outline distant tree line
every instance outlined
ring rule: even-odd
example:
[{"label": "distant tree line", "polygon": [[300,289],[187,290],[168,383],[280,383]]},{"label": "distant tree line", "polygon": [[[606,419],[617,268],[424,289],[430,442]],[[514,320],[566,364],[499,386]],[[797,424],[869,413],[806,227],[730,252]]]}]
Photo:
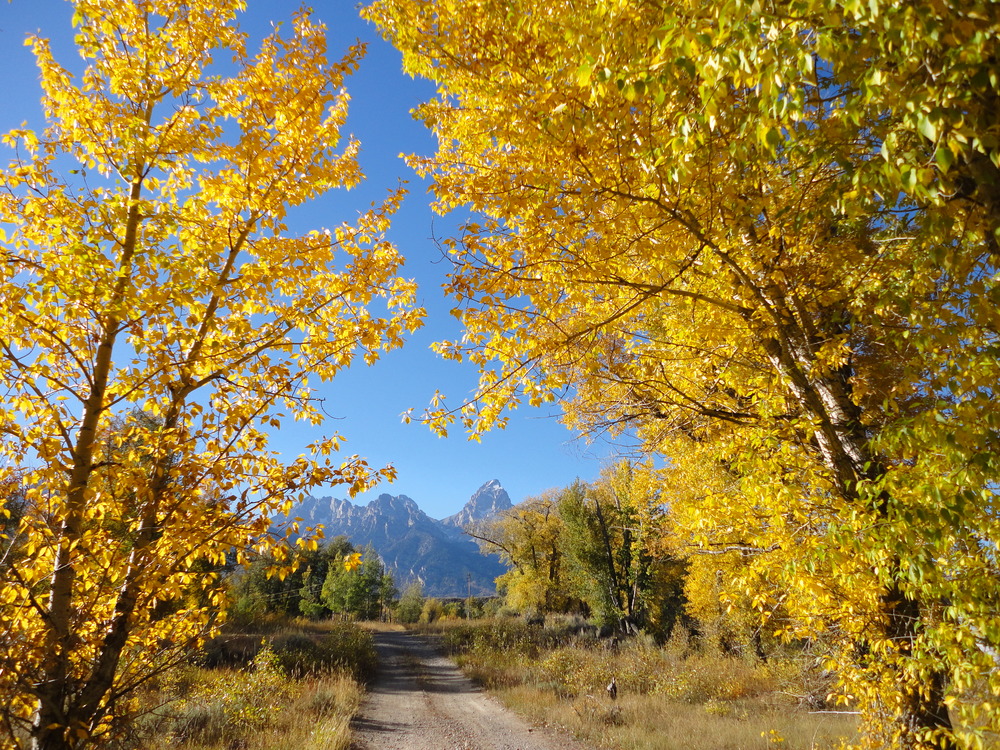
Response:
[{"label": "distant tree line", "polygon": [[[338,536],[313,549],[295,548],[290,561],[281,562],[271,555],[262,555],[235,573],[232,579],[230,616],[240,621],[251,621],[274,615],[318,619],[339,615],[361,619],[383,619],[395,604],[398,594],[393,577],[372,547],[357,549],[345,536]],[[357,553],[361,555],[359,565],[348,564]]]}]

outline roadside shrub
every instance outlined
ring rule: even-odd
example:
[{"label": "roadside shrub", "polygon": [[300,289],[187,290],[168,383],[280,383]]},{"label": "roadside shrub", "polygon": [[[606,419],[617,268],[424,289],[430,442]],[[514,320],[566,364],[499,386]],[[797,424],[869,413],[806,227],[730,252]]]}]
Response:
[{"label": "roadside shrub", "polygon": [[522,619],[495,618],[467,623],[455,623],[446,628],[425,632],[437,632],[442,635],[445,647],[452,654],[460,654],[472,651],[489,653],[500,651],[507,655],[514,653],[535,656],[541,651],[555,648],[569,641],[572,636],[564,628],[546,628],[529,625]]},{"label": "roadside shrub", "polygon": [[377,664],[377,659],[372,634],[350,623],[330,623],[328,631],[320,636],[293,632],[280,634],[271,641],[281,667],[286,674],[293,677],[322,674],[335,670],[347,670],[355,680],[365,681],[373,677]]},{"label": "roadside shrub", "polygon": [[244,668],[254,662],[264,644],[274,652],[277,665],[286,676],[297,677],[320,674],[337,669],[347,670],[355,680],[366,681],[374,675],[377,663],[372,634],[350,623],[340,622],[325,623],[321,632],[306,633],[299,630],[283,630],[263,638],[259,635],[235,634],[221,636],[207,643],[198,664],[207,668]]},{"label": "roadside shrub", "polygon": [[260,649],[262,641],[262,635],[236,634],[225,634],[216,637],[206,642],[197,658],[197,663],[206,668],[212,669],[229,667],[239,669],[249,666]]},{"label": "roadside shrub", "polygon": [[427,624],[433,623],[442,618],[445,613],[443,604],[438,599],[432,598],[428,598],[424,602],[418,623]]},{"label": "roadside shrub", "polygon": [[323,650],[317,638],[300,633],[285,633],[277,636],[271,642],[281,668],[286,675],[297,677],[327,671],[334,665],[325,662]]},{"label": "roadside shrub", "polygon": [[325,668],[342,668],[350,672],[355,679],[365,682],[374,676],[377,666],[377,656],[374,645],[373,635],[368,631],[348,623],[335,623],[319,642],[321,657]]},{"label": "roadside shrub", "polygon": [[658,680],[671,673],[673,668],[671,661],[660,651],[640,643],[632,643],[619,648],[598,648],[576,645],[558,648],[547,653],[535,662],[531,671],[532,679],[539,685],[549,685],[564,697],[592,694],[603,695],[605,688],[612,679],[616,680],[618,690],[629,695],[643,695],[653,692]]},{"label": "roadside shrub", "polygon": [[198,686],[189,697],[178,702],[173,733],[177,740],[207,744],[219,743],[228,734],[237,733],[246,734],[264,727],[288,698],[289,687],[275,654],[269,647],[263,647],[256,656],[251,669],[230,672],[224,679],[211,680]]},{"label": "roadside shrub", "polygon": [[782,689],[785,682],[794,677],[801,680],[802,676],[795,665],[787,662],[777,665],[763,664],[748,658],[730,657],[717,653],[712,652],[705,654],[695,654],[675,663],[670,671],[657,677],[652,692],[680,701],[690,703],[701,703],[711,701],[734,701],[757,697]]},{"label": "roadside shrub", "polygon": [[577,649],[563,648],[550,653],[538,663],[537,668],[538,675],[537,680],[539,684],[551,686],[561,697],[570,697],[578,695],[588,689],[593,681],[592,676],[588,675],[589,669],[589,664],[587,655]]}]

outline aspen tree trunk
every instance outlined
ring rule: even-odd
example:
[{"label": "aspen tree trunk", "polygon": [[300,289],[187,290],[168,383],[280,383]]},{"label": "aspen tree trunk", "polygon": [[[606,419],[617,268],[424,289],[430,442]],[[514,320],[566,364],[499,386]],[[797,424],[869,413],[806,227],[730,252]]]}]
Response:
[{"label": "aspen tree trunk", "polygon": [[[938,747],[948,750],[957,750],[958,746],[950,737],[952,726],[947,706],[944,701],[944,689],[947,679],[946,673],[939,670],[930,675],[930,685],[918,686],[908,683],[903,688],[903,710],[899,720],[902,731],[901,736],[909,741],[904,747],[917,747],[915,737],[929,730],[949,730],[947,740],[938,743]],[[881,595],[881,602],[887,623],[886,635],[899,646],[901,655],[905,658],[911,655],[912,646],[922,614],[922,608],[920,602],[907,596],[894,585]]]},{"label": "aspen tree trunk", "polygon": [[[818,422],[816,440],[823,462],[830,471],[841,495],[849,501],[862,502],[857,490],[858,481],[879,480],[886,471],[879,457],[873,454],[861,420],[860,408],[851,400],[850,385],[851,365],[827,372],[816,362],[807,336],[788,316],[778,338],[767,340],[764,345],[772,364],[784,378],[804,412]],[[950,750],[958,747],[950,735],[952,726],[944,696],[947,675],[942,669],[932,674],[930,689],[913,683],[905,674],[899,674],[896,681],[902,696],[902,711],[897,719],[902,750],[921,746],[917,738],[929,731],[946,730],[947,738],[938,741],[938,747]],[[923,605],[893,583],[879,596],[883,630],[879,635],[895,644],[903,661],[911,656],[923,616]],[[887,520],[891,511],[889,497],[882,497],[873,511]],[[889,579],[894,580],[898,570],[889,570]]]},{"label": "aspen tree trunk", "polygon": [[[121,320],[119,307],[123,302],[130,280],[141,215],[137,205],[142,193],[142,176],[132,180],[129,193],[130,207],[127,216],[119,263],[120,272],[103,326],[103,333],[94,361],[91,390],[85,402],[81,424],[72,453],[73,463],[67,495],[67,512],[59,534],[59,543],[49,590],[46,643],[47,659],[43,666],[40,683],[35,688],[38,704],[32,727],[32,750],[57,750],[74,747],[89,732],[92,717],[104,692],[87,702],[93,705],[90,711],[81,711],[71,671],[72,653],[77,637],[73,627],[75,576],[74,558],[81,553],[75,546],[81,539],[101,418],[104,414],[113,355]],[[126,590],[116,609],[115,622],[108,637],[111,649],[119,640],[111,677],[128,634],[128,624],[131,614],[128,602],[135,595]],[[141,165],[136,172],[142,174]]]},{"label": "aspen tree trunk", "polygon": [[74,747],[73,735],[86,730],[86,722],[81,723],[75,713],[70,661],[76,638],[73,621],[76,576],[74,559],[80,552],[75,547],[81,536],[99,420],[102,413],[114,343],[114,335],[112,327],[106,334],[98,349],[93,388],[85,406],[84,416],[73,454],[74,462],[67,499],[68,511],[59,533],[59,544],[50,585],[47,615],[46,660],[43,666],[40,683],[36,687],[38,703],[32,731],[32,750],[55,750]]}]

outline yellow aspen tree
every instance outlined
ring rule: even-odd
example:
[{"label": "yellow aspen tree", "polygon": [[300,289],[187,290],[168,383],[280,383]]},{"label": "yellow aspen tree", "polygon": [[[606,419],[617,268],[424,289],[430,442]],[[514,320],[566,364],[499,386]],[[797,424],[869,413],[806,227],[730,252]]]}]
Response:
[{"label": "yellow aspen tree", "polygon": [[302,492],[321,484],[344,484],[354,492],[392,471],[371,469],[357,456],[338,458],[339,436],[318,441],[289,463],[268,447],[268,431],[294,421],[322,422],[311,388],[361,357],[370,363],[422,322],[411,282],[397,276],[403,258],[384,236],[401,192],[332,229],[295,233],[286,226],[288,210],[334,188],[349,188],[361,181],[357,140],[340,136],[349,103],[343,84],[365,51],[352,47],[343,58],[328,60],[324,27],[302,10],[251,51],[237,24],[242,0],[76,0],[74,22],[83,71],[76,78],[53,58],[45,38],[29,38],[38,63],[47,125],[43,132],[20,128],[2,137],[14,154],[0,181],[0,384],[4,483],[16,474],[26,496],[14,525],[4,530],[4,544],[13,557],[0,588],[0,687],[6,747],[28,742],[37,750],[98,745],[113,740],[131,711],[134,691],[186,653],[219,623],[220,593],[209,570],[254,545],[268,547],[268,521]]},{"label": "yellow aspen tree", "polygon": [[439,139],[436,155],[410,157],[417,170],[432,177],[439,211],[468,207],[476,215],[448,245],[456,265],[449,284],[465,337],[439,345],[442,355],[480,366],[477,397],[454,410],[435,404],[425,417],[440,430],[458,418],[475,433],[503,423],[505,409],[562,397],[569,425],[586,430],[630,430],[681,469],[723,472],[734,489],[688,495],[703,545],[725,540],[759,551],[796,587],[786,603],[801,636],[836,622],[828,658],[840,674],[844,697],[862,710],[866,747],[956,747],[1000,728],[995,699],[1000,692],[996,491],[1000,450],[997,252],[1000,126],[996,123],[1000,5],[978,1],[929,4],[803,0],[793,2],[568,0],[540,4],[526,0],[377,0],[365,12],[403,53],[406,70],[435,80],[441,94],[416,112]]},{"label": "yellow aspen tree", "polygon": [[558,496],[557,491],[548,491],[541,495],[527,498],[520,503],[466,532],[478,542],[483,552],[497,554],[509,570],[496,579],[497,589],[504,594],[507,605],[517,610],[544,613],[565,611],[572,600],[568,597],[564,577],[564,564],[559,542],[563,529],[556,507]]}]

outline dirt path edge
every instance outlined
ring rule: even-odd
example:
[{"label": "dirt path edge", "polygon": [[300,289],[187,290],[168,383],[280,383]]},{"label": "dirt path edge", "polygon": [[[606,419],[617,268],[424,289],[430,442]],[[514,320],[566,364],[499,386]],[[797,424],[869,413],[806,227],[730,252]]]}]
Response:
[{"label": "dirt path edge", "polygon": [[507,709],[464,676],[455,664],[426,639],[407,632],[375,632],[375,642],[379,657],[379,670],[359,713],[352,723],[353,735],[351,750],[591,750],[573,738],[544,727],[535,727]]}]

